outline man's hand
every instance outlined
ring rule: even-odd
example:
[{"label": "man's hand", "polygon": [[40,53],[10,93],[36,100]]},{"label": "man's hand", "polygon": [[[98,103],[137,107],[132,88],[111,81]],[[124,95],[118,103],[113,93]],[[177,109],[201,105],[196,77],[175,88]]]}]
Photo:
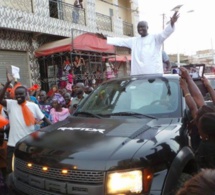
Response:
[{"label": "man's hand", "polygon": [[210,87],[211,85],[208,79],[207,79],[204,75],[202,79],[201,79],[206,88]]},{"label": "man's hand", "polygon": [[179,16],[178,12],[176,11],[170,19],[171,25],[173,27],[175,22],[178,20]]},{"label": "man's hand", "polygon": [[187,80],[187,79],[191,78],[187,69],[183,67],[180,67],[180,76],[185,79]]},{"label": "man's hand", "polygon": [[107,39],[107,37],[101,33],[96,33],[96,36],[99,38],[103,39]]},{"label": "man's hand", "polygon": [[14,78],[9,72],[7,67],[6,70],[7,82],[10,83],[14,80]]}]

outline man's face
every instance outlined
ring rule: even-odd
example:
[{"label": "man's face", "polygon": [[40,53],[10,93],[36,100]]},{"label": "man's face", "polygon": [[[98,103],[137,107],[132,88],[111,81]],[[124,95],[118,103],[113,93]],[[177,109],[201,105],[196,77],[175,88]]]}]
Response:
[{"label": "man's face", "polygon": [[83,93],[84,93],[82,89],[78,89],[76,92],[78,99],[81,99],[83,97]]},{"label": "man's face", "polygon": [[15,91],[15,99],[17,100],[18,104],[23,104],[21,103],[25,102],[26,98],[26,94],[27,96],[26,91],[25,89],[20,87],[21,88],[17,88]]},{"label": "man's face", "polygon": [[66,93],[64,96],[64,98],[67,104],[68,103],[69,103],[71,98],[69,93]]},{"label": "man's face", "polygon": [[148,23],[144,21],[142,21],[138,23],[137,29],[138,33],[142,36],[140,37],[144,37],[148,35]]},{"label": "man's face", "polygon": [[77,91],[83,89],[84,85],[81,83],[77,83],[74,87],[73,89],[76,94],[77,94]]},{"label": "man's face", "polygon": [[47,101],[46,100],[46,92],[41,92],[39,96],[41,102]]}]

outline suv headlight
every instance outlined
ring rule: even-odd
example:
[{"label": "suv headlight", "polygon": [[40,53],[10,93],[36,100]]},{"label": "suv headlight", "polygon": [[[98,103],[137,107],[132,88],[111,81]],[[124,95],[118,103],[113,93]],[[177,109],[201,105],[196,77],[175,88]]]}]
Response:
[{"label": "suv headlight", "polygon": [[140,170],[127,170],[129,171],[115,172],[111,172],[107,174],[107,180],[106,191],[108,195],[111,194],[124,194],[122,195],[129,194],[140,194],[140,193],[149,191],[151,183],[152,177],[152,173],[145,170],[144,171]]}]

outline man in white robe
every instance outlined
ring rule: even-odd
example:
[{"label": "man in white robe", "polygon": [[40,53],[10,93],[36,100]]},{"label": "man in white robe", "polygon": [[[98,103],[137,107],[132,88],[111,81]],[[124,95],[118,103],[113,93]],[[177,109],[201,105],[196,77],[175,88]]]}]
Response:
[{"label": "man in white robe", "polygon": [[161,33],[157,34],[148,34],[148,26],[147,22],[143,21],[139,22],[137,28],[138,32],[140,35],[140,37],[123,38],[109,37],[104,37],[107,39],[107,43],[113,45],[123,47],[127,47],[131,49],[131,75],[146,74],[154,74],[158,73],[161,74],[163,73],[162,50],[161,50],[163,43],[174,31],[174,25],[178,18],[179,17],[178,12],[175,12],[173,16],[171,18],[170,22],[167,26]]}]

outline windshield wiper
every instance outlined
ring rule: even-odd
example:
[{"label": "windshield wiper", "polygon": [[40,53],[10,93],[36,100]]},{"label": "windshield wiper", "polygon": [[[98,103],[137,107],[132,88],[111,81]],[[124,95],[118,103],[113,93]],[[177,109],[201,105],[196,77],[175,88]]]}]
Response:
[{"label": "windshield wiper", "polygon": [[118,112],[110,114],[107,115],[114,116],[133,116],[137,118],[141,118],[145,117],[154,119],[158,119],[156,117],[151,115],[145,114],[134,112]]},{"label": "windshield wiper", "polygon": [[100,118],[101,120],[102,117],[96,114],[95,114],[88,112],[77,112],[73,115],[77,116],[79,114],[84,114],[90,116],[97,117],[95,118]]}]

